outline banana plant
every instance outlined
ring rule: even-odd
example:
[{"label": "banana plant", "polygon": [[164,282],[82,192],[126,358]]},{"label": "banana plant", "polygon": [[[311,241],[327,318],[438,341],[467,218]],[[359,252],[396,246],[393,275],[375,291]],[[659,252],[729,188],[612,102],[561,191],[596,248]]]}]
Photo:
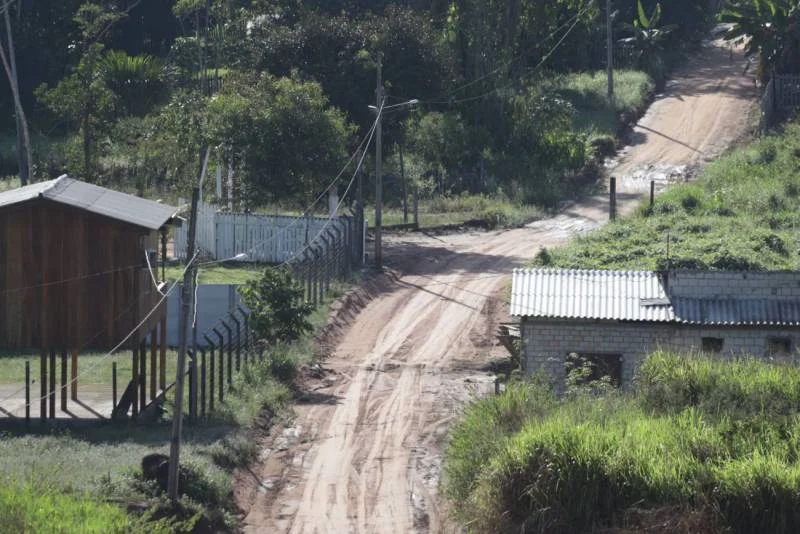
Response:
[{"label": "banana plant", "polygon": [[662,15],[662,6],[658,2],[648,17],[641,1],[637,0],[637,16],[632,24],[623,23],[622,27],[633,35],[619,40],[622,43],[634,47],[638,54],[638,66],[645,69],[653,75],[663,76],[663,60],[661,56],[667,37],[678,27],[674,25],[667,25],[659,27]]},{"label": "banana plant", "polygon": [[729,2],[719,17],[720,22],[728,24],[728,28],[721,33],[722,38],[737,45],[743,45],[746,57],[756,56],[759,61],[759,69],[762,80],[766,79],[770,73],[793,73],[800,72],[800,7],[797,1],[785,0],[741,0]]}]

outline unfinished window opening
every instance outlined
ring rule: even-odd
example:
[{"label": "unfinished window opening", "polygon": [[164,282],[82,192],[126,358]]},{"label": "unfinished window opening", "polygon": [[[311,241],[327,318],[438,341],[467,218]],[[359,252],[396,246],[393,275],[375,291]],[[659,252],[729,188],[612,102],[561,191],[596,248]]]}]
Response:
[{"label": "unfinished window opening", "polygon": [[769,337],[767,340],[767,356],[787,356],[791,353],[792,345],[791,339],[788,337]]},{"label": "unfinished window opening", "polygon": [[715,337],[703,337],[701,341],[701,347],[703,352],[716,354],[722,352],[724,345],[724,339]]},{"label": "unfinished window opening", "polygon": [[573,352],[567,355],[566,362],[567,379],[573,385],[579,386],[602,380],[608,380],[615,387],[619,387],[622,382],[622,355],[618,354],[580,353]]}]

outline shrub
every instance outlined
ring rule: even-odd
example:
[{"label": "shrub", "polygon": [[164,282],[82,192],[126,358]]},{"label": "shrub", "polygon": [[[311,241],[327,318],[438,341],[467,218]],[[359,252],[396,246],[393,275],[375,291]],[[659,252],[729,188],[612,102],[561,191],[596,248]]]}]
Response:
[{"label": "shrub", "polygon": [[313,327],[307,319],[313,310],[313,305],[303,301],[304,290],[293,278],[291,274],[285,270],[267,267],[261,278],[249,281],[239,290],[243,300],[251,312],[249,319],[251,328],[259,340],[271,344],[278,342],[288,342],[296,340],[303,334],[310,331]]}]

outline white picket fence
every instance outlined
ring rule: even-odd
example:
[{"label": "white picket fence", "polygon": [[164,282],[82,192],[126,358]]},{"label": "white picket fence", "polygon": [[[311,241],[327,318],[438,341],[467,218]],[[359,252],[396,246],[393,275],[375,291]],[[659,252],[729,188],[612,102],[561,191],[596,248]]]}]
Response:
[{"label": "white picket fence", "polygon": [[[201,202],[198,208],[198,220],[196,242],[203,255],[215,260],[230,258],[243,253],[248,255],[244,261],[263,263],[281,263],[301,253],[317,238],[317,243],[324,247],[326,240],[318,237],[322,231],[343,232],[349,221],[345,218],[337,218],[331,221],[327,218],[307,217],[274,216],[246,213],[231,213],[219,212],[215,205]],[[175,256],[180,259],[186,259],[188,232],[188,223],[176,228],[174,238]]]}]

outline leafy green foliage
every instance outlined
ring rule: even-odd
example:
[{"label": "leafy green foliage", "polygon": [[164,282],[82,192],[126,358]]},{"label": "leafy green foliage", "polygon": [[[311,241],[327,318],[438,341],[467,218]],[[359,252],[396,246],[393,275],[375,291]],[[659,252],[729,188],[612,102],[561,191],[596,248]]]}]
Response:
[{"label": "leafy green foliage", "polygon": [[313,328],[308,318],[313,310],[313,305],[303,300],[304,289],[293,279],[292,274],[280,268],[266,267],[261,278],[247,282],[239,291],[244,302],[250,310],[249,325],[259,340],[269,344],[294,341]]},{"label": "leafy green foliage", "polygon": [[248,202],[258,205],[281,198],[311,198],[330,181],[330,170],[339,168],[346,160],[346,144],[352,133],[342,114],[330,106],[319,84],[263,75],[254,78],[244,77],[229,85],[224,92],[215,96],[208,104],[208,136],[213,145],[220,147],[230,163],[239,170]]},{"label": "leafy green foliage", "polygon": [[731,28],[725,31],[722,35],[726,39],[745,46],[745,53],[749,56],[757,56],[760,62],[759,73],[763,80],[769,77],[774,73],[800,73],[800,31],[800,7],[794,2],[783,0],[734,0],[727,3],[726,8],[720,15],[720,22],[732,24]]},{"label": "leafy green foliage", "polygon": [[[673,510],[683,518],[700,515],[693,532],[794,532],[799,526],[800,478],[796,463],[798,449],[800,370],[755,360],[728,362],[695,355],[679,355],[656,352],[641,366],[634,392],[599,395],[597,389],[556,400],[538,383],[518,385],[507,393],[474,403],[453,431],[445,465],[447,495],[453,499],[460,517],[476,532],[518,531],[547,532],[589,532],[599,528],[620,526],[629,510]],[[537,401],[520,412],[520,392]]]}]

